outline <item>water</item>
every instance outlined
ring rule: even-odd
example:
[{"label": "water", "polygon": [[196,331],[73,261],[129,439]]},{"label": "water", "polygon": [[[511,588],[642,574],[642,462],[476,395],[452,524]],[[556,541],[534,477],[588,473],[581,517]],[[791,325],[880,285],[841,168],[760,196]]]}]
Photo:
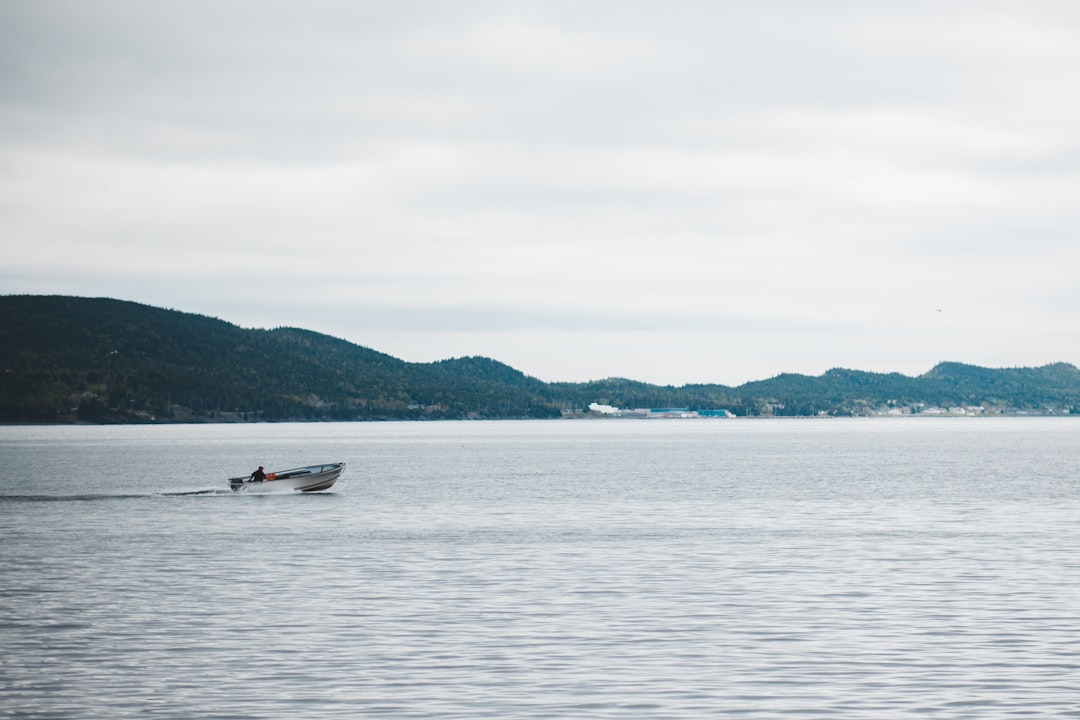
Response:
[{"label": "water", "polygon": [[[583,421],[0,428],[0,717],[7,718],[947,718],[1080,717],[1080,423],[1067,419],[1020,419]],[[262,464],[271,469],[335,461],[349,465],[331,494],[230,494],[225,480]]]}]

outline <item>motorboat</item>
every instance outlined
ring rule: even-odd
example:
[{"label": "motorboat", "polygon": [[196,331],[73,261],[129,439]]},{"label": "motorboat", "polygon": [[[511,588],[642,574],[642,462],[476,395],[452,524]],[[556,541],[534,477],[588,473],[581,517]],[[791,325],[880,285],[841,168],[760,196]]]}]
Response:
[{"label": "motorboat", "polygon": [[345,462],[309,466],[267,473],[264,480],[253,480],[249,477],[229,478],[230,488],[234,491],[248,491],[252,492],[283,491],[290,490],[304,492],[316,492],[329,489],[338,479],[345,467]]}]

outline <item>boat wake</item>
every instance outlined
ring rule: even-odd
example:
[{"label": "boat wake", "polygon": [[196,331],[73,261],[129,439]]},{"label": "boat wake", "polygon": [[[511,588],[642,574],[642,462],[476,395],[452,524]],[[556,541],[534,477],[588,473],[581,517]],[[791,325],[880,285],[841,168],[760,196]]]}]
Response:
[{"label": "boat wake", "polygon": [[218,488],[203,489],[186,491],[166,492],[158,493],[157,496],[170,497],[196,496],[199,495],[213,495],[230,496],[234,494],[231,490]]},{"label": "boat wake", "polygon": [[263,487],[251,486],[233,490],[229,488],[206,488],[137,494],[133,493],[109,493],[49,494],[0,495],[0,503],[39,503],[62,502],[91,502],[161,498],[200,497],[284,496],[311,495],[333,495],[334,493],[321,492],[317,493],[304,493],[289,487]]},{"label": "boat wake", "polygon": [[150,497],[153,495],[123,494],[77,494],[75,495],[0,495],[0,502],[86,502],[123,499],[136,499]]},{"label": "boat wake", "polygon": [[0,495],[0,502],[14,503],[55,502],[86,502],[128,500],[169,497],[204,496],[233,496],[237,494],[228,489],[210,488],[184,491],[148,493],[139,494],[125,493],[89,493],[54,495],[43,494],[33,495]]}]

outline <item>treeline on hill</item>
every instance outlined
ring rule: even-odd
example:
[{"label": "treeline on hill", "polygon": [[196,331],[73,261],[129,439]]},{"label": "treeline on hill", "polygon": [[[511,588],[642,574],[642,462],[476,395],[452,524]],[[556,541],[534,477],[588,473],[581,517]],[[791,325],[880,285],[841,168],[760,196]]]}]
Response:
[{"label": "treeline on hill", "polygon": [[476,357],[413,364],[327,335],[295,328],[245,329],[218,319],[112,299],[53,296],[0,296],[0,422],[137,422],[509,418],[549,418],[582,411],[594,402],[628,408],[682,407],[694,410],[726,409],[736,415],[853,415],[885,407],[979,405],[1004,410],[1080,412],[1080,370],[1064,363],[1042,367],[994,370],[947,362],[918,378],[836,369],[817,377],[790,374],[733,388],[720,385],[655,386],[621,378],[583,383],[544,383],[495,360]]}]

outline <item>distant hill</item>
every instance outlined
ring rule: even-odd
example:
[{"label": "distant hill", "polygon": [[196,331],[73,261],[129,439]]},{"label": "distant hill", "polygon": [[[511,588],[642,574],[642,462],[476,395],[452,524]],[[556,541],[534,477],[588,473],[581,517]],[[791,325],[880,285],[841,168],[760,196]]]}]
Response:
[{"label": "distant hill", "polygon": [[0,422],[147,422],[503,418],[550,418],[581,413],[593,402],[626,408],[681,407],[696,410],[725,409],[737,415],[852,415],[886,412],[922,412],[951,407],[979,407],[981,412],[1080,412],[1080,370],[1064,362],[1037,368],[991,369],[945,362],[919,377],[835,369],[817,377],[787,374],[733,388],[721,385],[656,386],[624,379],[608,379],[586,383],[544,383],[498,361],[480,356],[414,364],[331,336],[297,328],[244,329],[223,320],[114,299],[55,296],[1,296],[0,301]]}]

